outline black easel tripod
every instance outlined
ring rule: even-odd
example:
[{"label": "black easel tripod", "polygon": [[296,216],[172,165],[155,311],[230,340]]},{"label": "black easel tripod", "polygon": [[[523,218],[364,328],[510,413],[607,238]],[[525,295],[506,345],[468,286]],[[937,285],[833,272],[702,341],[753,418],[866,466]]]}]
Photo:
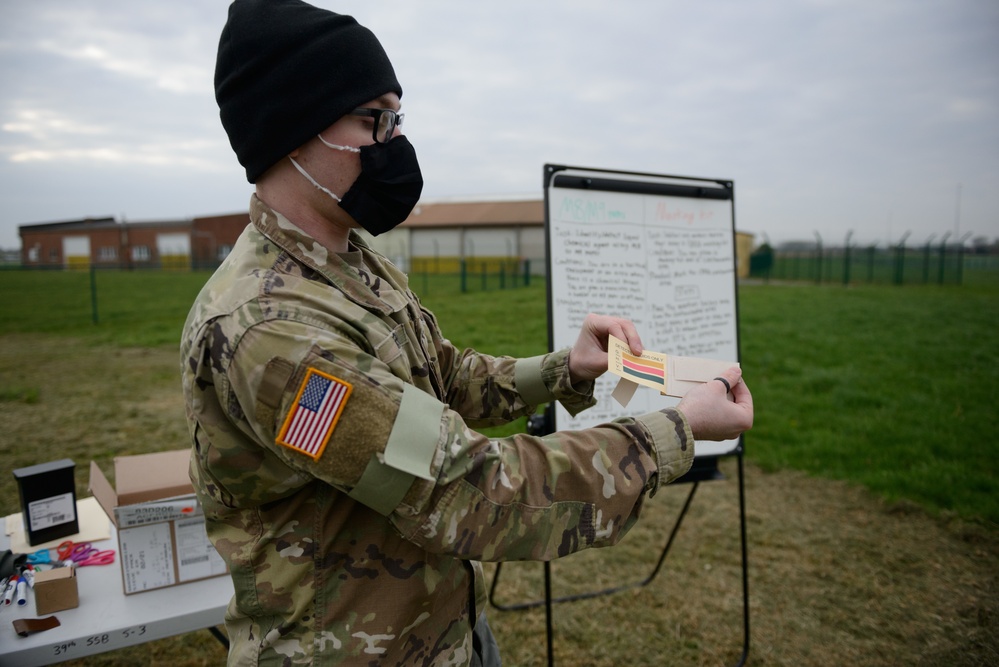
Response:
[{"label": "black easel tripod", "polygon": [[[553,604],[588,599],[647,586],[658,575],[701,482],[725,479],[717,467],[718,457],[696,457],[690,471],[680,479],[674,481],[670,486],[687,483],[692,484],[691,488],[655,566],[647,576],[640,580],[608,588],[554,598],[551,591],[551,562],[544,562],[544,599],[508,604],[496,602],[496,592],[503,563],[497,563],[489,593],[489,604],[502,611],[520,611],[544,605],[546,621],[547,666],[554,667],[553,616]],[[732,453],[737,458],[743,598],[743,651],[735,667],[742,667],[748,657],[750,631],[749,622],[748,566],[743,455],[743,443],[740,437],[739,447]],[[542,414],[536,415],[528,422],[528,431],[534,434],[546,434],[552,432],[547,426],[549,410]]]}]

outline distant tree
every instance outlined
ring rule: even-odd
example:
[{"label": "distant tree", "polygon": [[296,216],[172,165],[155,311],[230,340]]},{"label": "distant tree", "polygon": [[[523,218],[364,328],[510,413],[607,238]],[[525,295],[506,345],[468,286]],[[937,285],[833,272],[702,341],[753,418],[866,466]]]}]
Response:
[{"label": "distant tree", "polygon": [[754,250],[750,257],[750,275],[757,276],[763,276],[768,275],[773,265],[774,259],[774,253],[773,249],[768,243],[764,243]]},{"label": "distant tree", "polygon": [[971,242],[972,249],[970,250],[975,254],[999,254],[999,236],[990,242],[987,236],[981,235],[973,238]]}]

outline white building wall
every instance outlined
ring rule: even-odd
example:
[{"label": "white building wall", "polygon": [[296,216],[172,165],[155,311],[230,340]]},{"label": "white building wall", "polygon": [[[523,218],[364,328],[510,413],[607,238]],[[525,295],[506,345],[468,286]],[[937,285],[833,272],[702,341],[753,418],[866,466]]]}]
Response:
[{"label": "white building wall", "polygon": [[67,236],[63,238],[63,255],[65,258],[76,257],[90,257],[90,240],[89,236]]},{"label": "white building wall", "polygon": [[67,236],[62,239],[63,256],[64,266],[71,268],[85,268],[90,265],[91,251],[91,245],[89,236]]},{"label": "white building wall", "polygon": [[160,257],[167,257],[165,256],[177,257],[182,256],[189,257],[191,253],[191,247],[190,236],[185,233],[163,233],[156,236],[157,251]]},{"label": "white building wall", "polygon": [[467,258],[484,257],[505,257],[518,258],[517,233],[516,228],[490,228],[482,229],[466,229],[464,241],[464,251],[463,256]]},{"label": "white building wall", "polygon": [[437,257],[461,257],[461,238],[462,234],[460,229],[421,229],[412,231],[412,253],[414,257],[432,258]]}]

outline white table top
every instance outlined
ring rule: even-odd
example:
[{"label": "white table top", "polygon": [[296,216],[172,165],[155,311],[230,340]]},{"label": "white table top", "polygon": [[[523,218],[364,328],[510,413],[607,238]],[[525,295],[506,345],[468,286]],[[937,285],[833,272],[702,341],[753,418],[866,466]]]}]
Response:
[{"label": "white table top", "polygon": [[[54,613],[61,626],[21,638],[14,632],[12,621],[19,618],[38,618],[33,595],[29,589],[26,604],[4,606],[0,600],[0,666],[30,667],[69,660],[223,624],[225,611],[233,592],[231,578],[227,575],[125,596],[123,589],[120,562],[117,557],[113,565],[80,567],[77,571],[79,607]],[[112,524],[111,539],[93,543],[99,549],[117,549],[117,535]],[[0,530],[0,549],[9,549],[9,538]]]}]

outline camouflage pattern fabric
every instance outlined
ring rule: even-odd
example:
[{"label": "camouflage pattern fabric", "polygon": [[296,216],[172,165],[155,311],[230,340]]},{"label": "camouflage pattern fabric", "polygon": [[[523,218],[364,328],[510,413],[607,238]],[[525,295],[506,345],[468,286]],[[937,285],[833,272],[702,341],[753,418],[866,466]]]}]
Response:
[{"label": "camouflage pattern fabric", "polygon": [[[532,413],[540,403],[558,399],[573,414],[593,404],[592,387],[570,385],[566,350],[527,360],[489,356],[453,347],[408,287],[405,275],[352,234],[352,252],[333,255],[254,196],[251,201],[251,223],[194,303],[182,335],[181,366],[192,445],[191,476],[206,515],[209,536],[229,567],[236,591],[225,618],[231,640],[230,665],[469,665],[472,627],[487,600],[479,561],[545,560],[618,542],[638,518],[644,495],[688,471],[695,443],[683,415],[671,409],[578,432],[490,439],[472,430]],[[297,437],[288,426],[303,413],[314,392],[308,378],[349,391],[333,417],[322,417],[323,432],[310,442]]]}]

